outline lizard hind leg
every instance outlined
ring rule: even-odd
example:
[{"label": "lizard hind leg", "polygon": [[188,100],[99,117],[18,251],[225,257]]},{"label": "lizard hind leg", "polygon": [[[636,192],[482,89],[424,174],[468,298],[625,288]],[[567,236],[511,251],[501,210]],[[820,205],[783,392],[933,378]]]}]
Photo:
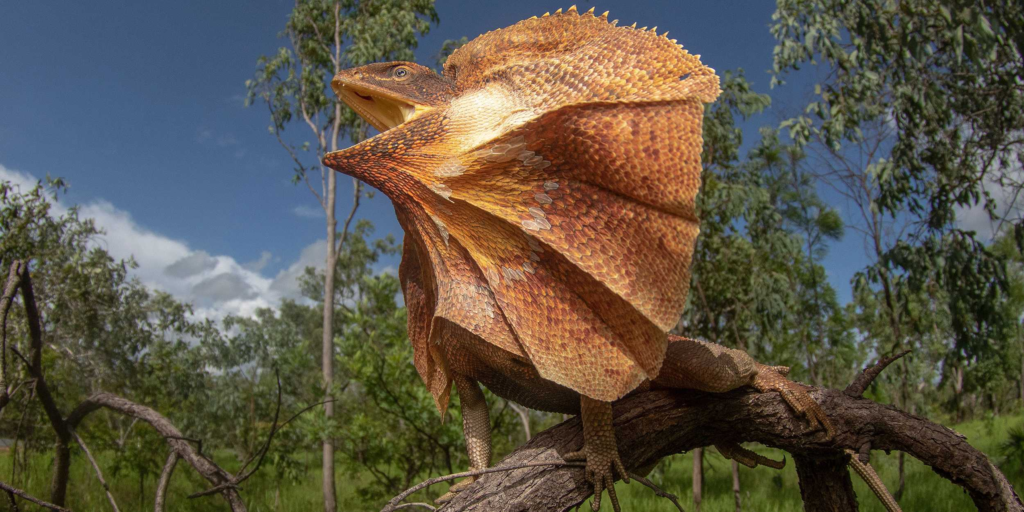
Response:
[{"label": "lizard hind leg", "polygon": [[[460,400],[466,446],[470,462],[470,471],[485,469],[489,467],[491,454],[491,437],[488,405],[479,385],[474,381],[456,373],[453,377]],[[456,494],[464,490],[474,483],[478,477],[470,476],[451,486],[448,492],[434,501],[439,504],[445,503],[454,498]]]},{"label": "lizard hind leg", "polygon": [[564,461],[586,461],[585,479],[594,486],[594,496],[591,506],[594,511],[600,510],[602,493],[606,489],[615,512],[621,511],[614,488],[615,475],[616,471],[625,483],[629,482],[628,474],[619,456],[612,424],[612,410],[611,403],[592,399],[581,395],[581,416],[584,434],[584,444],[583,449],[564,455]]},{"label": "lizard hind leg", "polygon": [[803,386],[787,379],[784,373],[778,370],[779,367],[766,366],[758,363],[757,367],[758,371],[750,385],[761,392],[777,391],[796,413],[805,417],[812,428],[823,428],[828,438],[833,438],[835,434],[834,425],[819,404],[811,397]]},{"label": "lizard hind leg", "polygon": [[735,443],[720,443],[715,445],[721,455],[728,459],[732,459],[739,463],[751,468],[755,468],[760,465],[779,470],[784,469],[787,460],[784,457],[780,462],[758,454]]}]

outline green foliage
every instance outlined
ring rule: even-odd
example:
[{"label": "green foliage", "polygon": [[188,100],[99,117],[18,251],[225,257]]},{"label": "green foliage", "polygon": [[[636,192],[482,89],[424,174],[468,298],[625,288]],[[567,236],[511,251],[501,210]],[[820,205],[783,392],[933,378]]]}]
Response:
[{"label": "green foliage", "polygon": [[1024,427],[1016,426],[1008,430],[1006,439],[999,446],[999,453],[1003,458],[1000,466],[1004,472],[1018,476],[1024,475]]},{"label": "green foliage", "polygon": [[827,243],[842,237],[844,226],[838,214],[818,198],[811,178],[799,169],[804,155],[798,147],[784,145],[774,130],[762,129],[760,141],[741,159],[742,131],[736,126],[739,119],[756,115],[770,104],[767,95],[753,93],[742,74],[725,73],[721,99],[706,110],[704,127],[703,188],[698,200],[702,225],[692,267],[693,278],[683,333],[742,348],[776,364],[790,364],[798,378],[809,377],[816,383],[838,383],[849,376],[863,354],[855,348],[849,324],[820,263],[827,251]]},{"label": "green foliage", "polygon": [[[1018,78],[1024,74],[1021,43],[1024,35],[1024,12],[1018,1],[958,2],[872,0],[865,2],[779,0],[771,31],[778,41],[774,55],[774,83],[781,83],[781,76],[806,64],[825,66],[827,74],[815,87],[815,98],[807,104],[803,114],[783,123],[798,145],[818,144],[831,160],[852,162],[869,192],[861,205],[873,216],[902,218],[910,229],[898,241],[877,249],[877,262],[863,274],[863,283],[884,286],[892,316],[897,317],[908,302],[894,303],[893,294],[919,293],[926,282],[945,288],[959,349],[968,353],[982,348],[1002,327],[1004,320],[995,315],[996,292],[989,285],[993,282],[1005,286],[1002,263],[983,248],[975,233],[957,229],[956,210],[982,203],[993,216],[999,211],[987,187],[995,185],[1019,190],[1018,175],[1021,169],[1024,91]],[[892,318],[894,325],[904,320]]]},{"label": "green foliage", "polygon": [[[289,39],[290,47],[280,47],[276,55],[259,57],[254,78],[246,81],[248,106],[259,98],[267,105],[271,116],[270,133],[278,135],[280,142],[290,153],[296,165],[296,181],[304,179],[308,168],[317,167],[326,151],[339,149],[339,139],[346,136],[355,141],[365,137],[367,126],[356,114],[337,99],[329,87],[331,79],[341,69],[382,60],[413,60],[413,50],[418,45],[417,37],[429,31],[430,23],[438,20],[433,0],[303,0],[296,3],[282,35]],[[297,145],[285,142],[280,135],[293,120],[301,121],[312,129],[315,142],[316,163],[310,164],[302,159],[301,152],[311,148],[308,142]]]},{"label": "green foliage", "polygon": [[440,50],[436,56],[436,66],[439,70],[443,66],[449,56],[462,46],[468,42],[467,36],[464,36],[459,39],[448,39],[443,42]]},{"label": "green foliage", "polygon": [[[189,432],[201,432],[206,426],[207,417],[185,413],[206,404],[207,383],[202,353],[189,342],[218,335],[211,323],[190,321],[191,309],[161,292],[151,292],[127,274],[134,262],[116,261],[94,241],[102,234],[90,220],[80,219],[74,207],[58,215],[55,200],[65,185],[59,180],[48,180],[47,185],[40,183],[27,192],[0,181],[0,258],[6,275],[7,266],[15,259],[29,260],[36,299],[42,320],[44,347],[42,355],[43,370],[50,388],[55,390],[58,407],[67,413],[92,392],[109,391],[165,411],[178,426]],[[115,450],[115,468],[130,467],[144,476],[160,466],[167,452],[150,450],[153,441],[143,441],[138,436],[145,436],[126,419],[102,412],[94,414],[107,419],[87,421],[80,433],[96,448]],[[42,409],[27,386],[19,386],[0,423],[0,435],[17,440],[24,447],[49,449],[54,439],[52,431],[34,425],[47,425]],[[12,308],[8,329],[10,343],[24,354],[30,354],[24,314],[20,307]],[[13,383],[29,381],[28,371],[19,361],[8,358]]]}]

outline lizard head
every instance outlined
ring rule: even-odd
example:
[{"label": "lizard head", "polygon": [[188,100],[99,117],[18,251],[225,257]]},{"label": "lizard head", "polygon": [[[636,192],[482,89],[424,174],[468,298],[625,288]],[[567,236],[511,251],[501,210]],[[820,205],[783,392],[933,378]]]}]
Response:
[{"label": "lizard head", "polygon": [[414,118],[426,111],[448,104],[456,92],[453,82],[424,66],[409,62],[389,62],[372,64],[340,71],[331,82],[332,88],[339,98],[364,119],[382,133]]}]

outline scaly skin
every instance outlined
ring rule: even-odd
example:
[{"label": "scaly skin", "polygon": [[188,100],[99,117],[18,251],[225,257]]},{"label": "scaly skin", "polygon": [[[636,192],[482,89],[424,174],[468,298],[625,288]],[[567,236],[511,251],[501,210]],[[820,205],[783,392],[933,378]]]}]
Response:
[{"label": "scaly skin", "polygon": [[[576,455],[587,460],[586,477],[595,485],[597,508],[603,488],[608,488],[614,509],[619,510],[611,485],[617,472],[625,478],[611,427],[611,403],[643,385],[724,391],[745,385],[782,392],[794,409],[827,428],[831,425],[807,394],[772,368],[757,364],[744,353],[696,341],[668,338],[683,310],[690,281],[689,266],[699,226],[694,200],[700,186],[703,107],[719,95],[719,81],[713,70],[664,35],[632,27],[617,27],[605,15],[579,14],[575,7],[484,34],[456,51],[447,61],[442,76],[414,63],[379,63],[340,72],[331,83],[337,95],[383,134],[325,157],[326,165],[360,179],[389,196],[406,235],[399,273],[407,306],[415,366],[444,416],[454,382],[462,398],[465,431],[473,469],[490,464],[488,412],[477,383],[505,398],[539,410],[583,414],[585,445]],[[748,462],[757,460],[738,447],[725,449]]]}]

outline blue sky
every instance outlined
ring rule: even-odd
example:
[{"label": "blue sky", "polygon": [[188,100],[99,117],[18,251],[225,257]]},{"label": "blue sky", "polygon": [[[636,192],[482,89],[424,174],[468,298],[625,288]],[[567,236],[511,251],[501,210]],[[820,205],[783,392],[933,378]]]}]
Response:
[{"label": "blue sky", "polygon": [[[241,313],[295,294],[294,277],[301,268],[321,261],[325,226],[306,187],[292,185],[288,158],[267,131],[268,119],[265,107],[243,108],[244,81],[252,76],[258,56],[272,53],[285,42],[277,38],[294,3],[287,1],[242,2],[225,0],[162,2],[5,2],[0,10],[0,179],[30,180],[48,174],[65,177],[73,187],[61,206],[79,204],[109,232],[103,243],[119,258],[134,254],[141,266],[137,273],[143,281],[191,301],[208,314]],[[771,2],[633,1],[580,2],[580,11],[593,5],[625,23],[660,27],[719,72],[742,67],[758,92],[767,92],[773,40],[767,28],[774,8]],[[475,35],[569,5],[565,2],[521,0],[510,2],[437,0],[440,21],[421,41],[416,58],[430,64],[443,40]],[[827,268],[844,298],[848,296],[848,279],[864,262],[860,240],[851,236],[828,257]],[[771,92],[775,103],[770,111],[745,125],[749,142],[755,140],[757,126],[777,123],[807,91],[795,85]],[[378,234],[401,234],[388,201],[381,196],[362,207],[360,214],[376,223]],[[350,193],[345,187],[339,194],[339,211],[347,210]],[[396,260],[381,265],[397,267]]]}]

